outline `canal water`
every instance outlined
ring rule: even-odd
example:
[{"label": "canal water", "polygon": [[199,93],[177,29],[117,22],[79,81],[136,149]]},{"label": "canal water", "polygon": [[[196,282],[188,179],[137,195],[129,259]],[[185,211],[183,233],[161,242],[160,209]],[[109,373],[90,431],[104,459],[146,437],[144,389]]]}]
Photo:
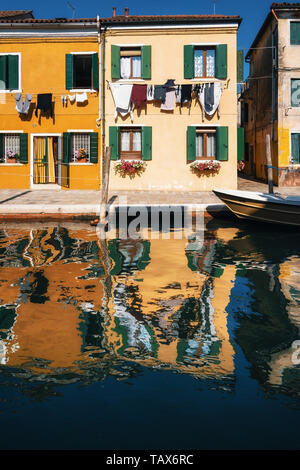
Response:
[{"label": "canal water", "polygon": [[217,218],[206,222],[204,233],[186,236],[171,231],[169,237],[148,232],[148,237],[99,239],[97,231],[86,223],[0,224],[0,403],[1,449],[299,449],[300,387],[300,264],[299,233],[295,231],[248,225],[233,220]]}]

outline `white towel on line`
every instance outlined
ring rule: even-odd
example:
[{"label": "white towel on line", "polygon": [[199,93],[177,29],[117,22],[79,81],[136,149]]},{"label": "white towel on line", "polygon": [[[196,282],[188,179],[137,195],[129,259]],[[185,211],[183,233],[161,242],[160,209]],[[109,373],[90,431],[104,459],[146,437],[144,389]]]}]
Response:
[{"label": "white towel on line", "polygon": [[119,112],[122,116],[126,116],[129,112],[132,120],[133,120],[133,116],[132,109],[130,105],[130,102],[132,91],[133,84],[127,84],[109,83],[113,98],[115,106],[115,120],[116,120]]}]

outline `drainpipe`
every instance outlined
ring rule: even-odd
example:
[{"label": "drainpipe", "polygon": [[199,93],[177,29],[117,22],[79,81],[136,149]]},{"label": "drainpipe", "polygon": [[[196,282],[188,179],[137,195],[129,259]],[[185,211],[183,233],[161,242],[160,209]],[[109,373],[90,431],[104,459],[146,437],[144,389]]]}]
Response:
[{"label": "drainpipe", "polygon": [[[271,140],[273,143],[274,139],[274,132],[275,110],[275,99],[276,101],[275,95],[278,91],[279,90],[275,90],[275,74],[276,60],[278,60],[278,51],[277,44],[275,46],[274,35],[274,34],[277,28],[277,41],[278,43],[278,19],[273,9],[271,11],[275,19],[276,23],[275,25],[272,25],[271,33],[272,35],[272,86],[272,111],[271,132]],[[279,182],[279,173],[278,175],[278,184]],[[274,164],[274,159],[272,164],[273,166]],[[277,161],[277,167],[278,165],[278,159]],[[277,82],[278,84],[278,79]]]},{"label": "drainpipe", "polygon": [[96,121],[97,128],[99,128],[101,123],[101,59],[101,31],[100,18],[98,14],[97,17],[97,32],[98,30],[97,36],[98,40],[99,56],[98,72],[99,78],[99,93],[98,91],[99,97],[99,108],[98,117]]}]

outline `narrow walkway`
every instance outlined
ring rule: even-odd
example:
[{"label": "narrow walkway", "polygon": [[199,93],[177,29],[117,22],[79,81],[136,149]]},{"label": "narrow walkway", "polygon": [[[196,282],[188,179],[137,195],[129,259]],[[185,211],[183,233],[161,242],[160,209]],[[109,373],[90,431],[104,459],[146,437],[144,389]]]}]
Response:
[{"label": "narrow walkway", "polygon": [[[85,215],[89,214],[91,216],[99,213],[100,191],[76,190],[71,190],[67,191],[58,189],[28,190],[20,190],[6,189],[0,191],[0,215],[9,214],[21,214],[24,218],[29,214],[44,214],[59,215],[68,214]],[[208,208],[218,210],[222,210],[225,206],[213,192],[171,191],[109,191],[109,197],[112,205],[130,205],[137,206],[141,205],[145,206],[158,205],[192,205],[196,208]],[[260,182],[255,182],[245,178],[238,178],[238,189],[251,191],[268,192],[268,185]],[[300,195],[300,187],[286,188],[280,188],[274,187],[274,192],[279,192],[284,195]]]}]

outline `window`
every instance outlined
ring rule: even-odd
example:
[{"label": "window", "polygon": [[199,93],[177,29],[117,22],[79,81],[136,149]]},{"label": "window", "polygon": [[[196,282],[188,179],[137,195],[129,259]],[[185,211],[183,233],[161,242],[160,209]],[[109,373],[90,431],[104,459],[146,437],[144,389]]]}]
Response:
[{"label": "window", "polygon": [[74,55],[74,88],[83,88],[92,89],[92,59],[91,55]]},{"label": "window", "polygon": [[295,164],[300,164],[300,133],[292,133],[291,136],[291,151],[292,163]]},{"label": "window", "polygon": [[209,47],[203,48],[195,47],[194,52],[194,78],[211,78],[215,77],[215,48],[207,48]]},{"label": "window", "polygon": [[208,46],[184,45],[184,79],[205,78],[210,78],[227,79],[227,44],[220,44],[215,46]]},{"label": "window", "polygon": [[9,55],[0,54],[0,90],[19,90],[19,54],[7,54]]},{"label": "window", "polygon": [[68,164],[72,162],[83,162],[98,163],[98,132],[83,132],[67,132],[63,133],[63,157],[62,161],[64,164]]},{"label": "window", "polygon": [[120,130],[120,155],[121,159],[141,159],[141,129],[133,128],[134,129],[122,128]]},{"label": "window", "polygon": [[86,133],[73,133],[71,142],[72,148],[72,157],[71,161],[76,162],[81,159],[80,158],[80,153],[83,154],[83,152],[80,152],[80,149],[83,149],[86,155],[86,159],[87,163],[89,161],[90,151],[90,134]]},{"label": "window", "polygon": [[300,79],[291,79],[291,106],[294,107],[298,107],[300,103]]},{"label": "window", "polygon": [[123,79],[128,79],[141,78],[141,49],[127,48],[121,48],[120,53],[120,77]]},{"label": "window", "polygon": [[0,133],[0,163],[28,163],[28,133],[9,132],[11,133]]},{"label": "window", "polygon": [[300,22],[291,22],[290,25],[290,44],[293,45],[300,45]]},{"label": "window", "polygon": [[216,159],[216,129],[196,129],[196,159]]},{"label": "window", "polygon": [[151,46],[133,46],[132,47],[111,45],[111,79],[151,79]]},{"label": "window", "polygon": [[99,68],[98,53],[92,53],[90,54],[66,54],[66,89],[84,89],[88,90],[90,89],[99,90]]},{"label": "window", "polygon": [[197,159],[213,159],[226,161],[228,158],[228,127],[224,126],[219,126],[215,128],[206,127],[188,126],[187,129],[187,157],[188,163]]},{"label": "window", "polygon": [[109,129],[109,145],[111,148],[111,160],[129,159],[127,160],[133,159],[152,160],[152,127],[148,126],[136,127],[127,127],[111,126]]},{"label": "window", "polygon": [[8,163],[10,160],[9,155],[13,156],[14,155],[20,156],[20,135],[18,134],[2,134],[1,137],[1,152],[0,159],[1,163]]}]

